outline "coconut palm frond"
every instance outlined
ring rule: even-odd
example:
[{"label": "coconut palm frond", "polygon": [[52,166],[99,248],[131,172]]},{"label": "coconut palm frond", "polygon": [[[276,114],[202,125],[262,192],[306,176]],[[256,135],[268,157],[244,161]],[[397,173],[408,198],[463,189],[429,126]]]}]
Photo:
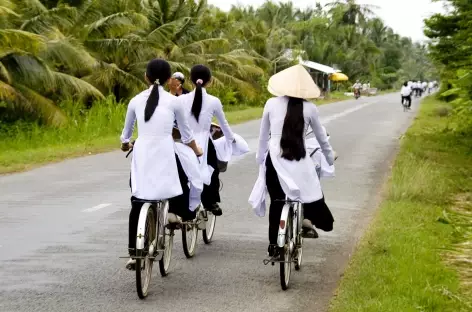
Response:
[{"label": "coconut palm frond", "polygon": [[180,23],[180,21],[176,21],[168,23],[162,25],[158,27],[152,31],[146,36],[147,40],[149,40],[151,44],[160,46],[170,44],[172,44],[172,39],[178,28]]},{"label": "coconut palm frond", "polygon": [[2,63],[9,73],[12,79],[15,83],[27,86],[35,90],[41,90],[44,92],[52,91],[54,88],[54,79],[51,71],[45,61],[33,55],[28,54],[22,55],[13,54],[2,59]]},{"label": "coconut palm frond", "polygon": [[228,39],[224,38],[208,38],[210,39],[205,39],[198,41],[193,42],[181,48],[184,53],[191,53],[202,54],[206,53],[210,51],[219,50],[223,52],[228,50],[230,46]]},{"label": "coconut palm frond", "polygon": [[44,37],[39,35],[24,31],[15,29],[0,29],[0,52],[4,49],[13,49],[25,51],[35,54],[42,50],[44,50],[46,46]]},{"label": "coconut palm frond", "polygon": [[31,89],[26,86],[19,84],[15,84],[14,88],[20,92],[21,92],[21,96],[27,100],[28,106],[24,107],[25,103],[17,103],[17,105],[20,104],[25,108],[29,108],[39,116],[47,123],[53,125],[59,126],[65,123],[67,119],[65,115],[59,107],[54,104],[54,102],[35,91]]},{"label": "coconut palm frond", "polygon": [[144,29],[148,27],[148,21],[147,17],[139,13],[129,11],[125,12],[121,12],[109,15],[100,19],[96,21],[88,27],[88,31],[90,36],[102,36],[108,38],[121,37],[134,31],[140,29]]},{"label": "coconut palm frond", "polygon": [[[96,67],[91,75],[83,78],[86,81],[96,86],[100,86],[102,89],[110,91],[115,85],[119,85],[123,88],[135,94],[143,90],[146,86],[143,79],[139,79],[135,76],[121,69],[114,64],[102,63]],[[144,71],[143,76],[144,78]]]},{"label": "coconut palm frond", "polygon": [[4,18],[13,16],[14,17],[20,17],[20,14],[16,13],[12,8],[14,6],[9,6],[5,3],[0,3],[0,17],[4,17]]},{"label": "coconut palm frond", "polygon": [[97,99],[103,99],[104,96],[99,90],[89,83],[79,78],[62,73],[58,72],[53,72],[53,76],[55,80],[55,83],[57,92],[76,98],[83,98],[91,96]]},{"label": "coconut palm frond", "polygon": [[0,81],[3,81],[9,84],[11,83],[11,77],[7,69],[0,61]]},{"label": "coconut palm frond", "polygon": [[222,86],[227,85],[231,85],[237,87],[238,89],[243,95],[251,97],[255,96],[256,92],[256,91],[253,85],[241,79],[239,79],[231,75],[224,72],[218,71],[214,71],[213,73],[214,81],[216,86],[220,85]]},{"label": "coconut palm frond", "polygon": [[60,66],[74,72],[78,72],[89,71],[95,66],[97,62],[82,45],[78,40],[70,37],[53,40],[47,42],[47,49],[40,55],[50,63],[55,64],[63,64]]},{"label": "coconut palm frond", "polygon": [[27,18],[32,17],[47,11],[48,9],[43,4],[40,0],[15,0],[16,6],[18,10],[16,11],[19,12]]},{"label": "coconut palm frond", "polygon": [[23,22],[23,23],[20,29],[22,30],[40,34],[54,28],[65,29],[70,28],[74,23],[77,18],[78,13],[76,8],[67,6],[60,6],[52,9],[41,13]]},{"label": "coconut palm frond", "polygon": [[103,61],[110,63],[115,63],[120,66],[127,67],[131,66],[135,63],[152,58],[152,50],[149,46],[149,42],[146,41],[137,36],[128,36],[125,38],[119,38],[103,39],[89,40],[85,42],[86,46],[89,50],[93,51],[95,55]]},{"label": "coconut palm frond", "polygon": [[15,105],[17,103],[21,103],[23,102],[27,109],[31,109],[30,103],[21,95],[21,93],[9,84],[4,82],[0,79],[0,101],[3,101],[11,105]]}]

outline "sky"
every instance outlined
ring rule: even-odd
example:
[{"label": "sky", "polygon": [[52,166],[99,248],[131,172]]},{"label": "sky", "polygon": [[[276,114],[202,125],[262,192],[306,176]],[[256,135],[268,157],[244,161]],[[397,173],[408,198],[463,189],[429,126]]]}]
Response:
[{"label": "sky", "polygon": [[[374,10],[378,16],[384,20],[384,22],[402,36],[409,37],[416,41],[428,39],[423,34],[424,19],[435,13],[444,12],[443,4],[436,2],[435,4],[430,0],[358,0],[358,4],[370,4],[378,7]],[[207,0],[209,4],[215,5],[224,10],[229,10],[233,4],[237,4],[259,6],[265,2],[265,0]],[[332,0],[291,0],[296,7],[305,8],[313,5],[319,1],[322,5],[332,2]],[[276,0],[273,2],[290,2],[287,0]]]}]

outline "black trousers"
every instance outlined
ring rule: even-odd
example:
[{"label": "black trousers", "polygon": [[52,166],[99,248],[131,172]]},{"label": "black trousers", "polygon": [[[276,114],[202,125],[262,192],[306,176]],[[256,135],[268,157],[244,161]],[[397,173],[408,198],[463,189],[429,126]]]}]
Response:
[{"label": "black trousers", "polygon": [[207,164],[214,168],[214,171],[212,175],[210,185],[204,185],[203,191],[201,195],[202,204],[206,208],[210,208],[213,204],[221,202],[220,195],[219,190],[220,192],[220,181],[219,176],[220,172],[218,168],[218,161],[216,151],[213,142],[209,139],[208,147],[208,151]]},{"label": "black trousers", "polygon": [[402,96],[402,106],[405,100],[406,102],[407,100],[408,106],[409,107],[411,107],[411,102],[412,102],[411,98],[411,94],[410,96]]},{"label": "black trousers", "polygon": [[[285,194],[282,188],[276,171],[272,163],[270,156],[268,154],[266,161],[266,183],[271,201],[269,211],[269,238],[270,244],[277,244],[277,239],[280,219],[284,203],[275,200],[285,200]],[[324,198],[312,203],[304,203],[304,218],[308,219],[318,228],[327,232],[332,231],[333,227],[334,219],[328,207],[327,208]]]},{"label": "black trousers", "polygon": [[[182,167],[181,163],[179,159],[176,154],[176,160],[180,183],[183,191],[183,194],[173,198],[169,199],[169,212],[179,215],[184,221],[191,220],[196,217],[196,212],[189,211],[189,196],[190,190],[188,184],[188,179]],[[129,216],[129,240],[128,247],[130,251],[130,255],[134,255],[134,250],[136,247],[137,225],[138,224],[140,211],[143,203],[135,200],[140,200],[133,196],[131,199],[131,210]]]}]

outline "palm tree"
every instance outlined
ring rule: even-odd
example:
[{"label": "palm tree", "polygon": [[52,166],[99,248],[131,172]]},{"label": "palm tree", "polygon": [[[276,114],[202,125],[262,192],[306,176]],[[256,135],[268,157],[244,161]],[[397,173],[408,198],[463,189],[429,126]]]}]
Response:
[{"label": "palm tree", "polygon": [[340,17],[338,21],[346,25],[361,25],[365,24],[370,15],[371,16],[375,13],[372,11],[378,7],[371,5],[361,5],[356,2],[356,0],[337,0],[326,5],[328,7],[330,7],[330,13],[338,17]]},{"label": "palm tree", "polygon": [[[60,109],[55,105],[54,100],[60,97],[78,98],[83,99],[89,97],[99,98],[103,97],[102,93],[88,83],[78,78],[60,71],[60,64],[65,60],[77,60],[74,55],[70,55],[70,47],[65,40],[52,31],[47,36],[29,31],[32,23],[36,23],[40,27],[45,28],[47,24],[47,20],[54,18],[53,14],[48,15],[48,10],[38,3],[28,10],[43,10],[36,21],[26,20],[21,25],[20,13],[14,10],[13,2],[2,0],[0,6],[9,10],[2,9],[2,22],[0,33],[0,98],[13,109],[26,110],[35,113],[46,122],[59,125],[67,119]],[[78,62],[69,62],[70,66],[77,65]]]}]

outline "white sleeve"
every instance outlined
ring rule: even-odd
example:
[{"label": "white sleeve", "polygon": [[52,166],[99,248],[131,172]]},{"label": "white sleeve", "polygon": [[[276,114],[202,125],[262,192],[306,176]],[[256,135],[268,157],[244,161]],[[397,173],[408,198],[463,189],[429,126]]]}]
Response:
[{"label": "white sleeve", "polygon": [[318,110],[314,104],[310,103],[311,108],[311,112],[309,117],[310,121],[310,125],[312,128],[323,153],[324,154],[329,165],[334,165],[334,155],[326,133],[319,119]]},{"label": "white sleeve", "polygon": [[224,135],[229,142],[233,142],[234,138],[233,132],[232,131],[225,117],[225,116],[221,102],[220,103],[219,99],[215,105],[214,115],[215,115],[218,121]]},{"label": "white sleeve", "polygon": [[262,165],[265,159],[265,155],[268,150],[269,146],[270,132],[270,122],[268,104],[266,103],[263,114],[261,122],[260,132],[259,139],[259,144],[258,151],[256,155],[256,157],[257,163]]},{"label": "white sleeve", "polygon": [[194,140],[193,135],[193,133],[190,127],[187,116],[184,106],[181,102],[180,104],[178,98],[175,98],[173,105],[175,118],[173,119],[177,121],[177,125],[181,136],[182,143],[187,144]]},{"label": "white sleeve", "polygon": [[124,127],[122,131],[122,133],[120,139],[122,143],[129,143],[131,138],[133,134],[136,118],[135,107],[136,103],[135,105],[136,100],[132,99],[129,104],[127,110]]}]

